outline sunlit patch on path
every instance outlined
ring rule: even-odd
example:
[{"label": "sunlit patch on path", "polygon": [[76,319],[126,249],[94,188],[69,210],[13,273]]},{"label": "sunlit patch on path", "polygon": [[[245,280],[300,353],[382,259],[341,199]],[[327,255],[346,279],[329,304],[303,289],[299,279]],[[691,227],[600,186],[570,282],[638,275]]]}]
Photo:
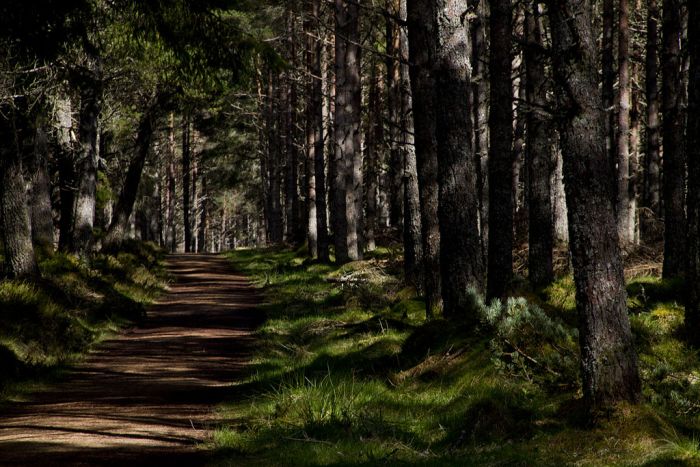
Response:
[{"label": "sunlit patch on path", "polygon": [[252,351],[252,331],[262,318],[255,308],[258,298],[244,277],[233,274],[225,260],[216,256],[196,255],[173,255],[168,258],[168,266],[175,279],[168,293],[148,311],[148,318],[143,325],[101,345],[69,373],[63,382],[45,391],[32,395],[29,401],[11,406],[0,413],[0,465],[28,465],[160,464],[172,461],[184,465],[206,460],[196,444],[207,439],[215,405],[232,394],[231,384],[239,377]]}]

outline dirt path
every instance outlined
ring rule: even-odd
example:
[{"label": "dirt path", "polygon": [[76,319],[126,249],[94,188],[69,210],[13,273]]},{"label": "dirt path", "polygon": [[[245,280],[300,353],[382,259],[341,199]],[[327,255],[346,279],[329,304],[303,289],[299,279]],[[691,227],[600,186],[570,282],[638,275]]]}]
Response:
[{"label": "dirt path", "polygon": [[252,331],[260,321],[260,313],[253,310],[258,298],[244,278],[233,274],[226,261],[215,256],[191,255],[175,255],[168,258],[168,267],[177,280],[158,304],[150,308],[145,325],[100,345],[86,360],[71,371],[65,381],[46,391],[33,395],[30,401],[12,407],[0,413],[0,465],[198,465],[206,460],[204,453],[196,448],[197,443],[207,438],[213,417],[212,410],[216,404],[234,393],[229,384],[238,378],[252,350]]}]

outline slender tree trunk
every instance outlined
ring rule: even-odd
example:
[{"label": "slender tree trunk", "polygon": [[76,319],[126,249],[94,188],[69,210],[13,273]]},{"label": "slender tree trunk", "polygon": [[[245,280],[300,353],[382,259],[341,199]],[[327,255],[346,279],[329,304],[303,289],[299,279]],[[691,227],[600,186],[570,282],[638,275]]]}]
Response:
[{"label": "slender tree trunk", "polygon": [[436,125],[436,96],[435,81],[431,71],[432,64],[431,59],[432,51],[435,46],[430,29],[425,21],[433,11],[430,0],[407,0],[407,14],[410,60],[410,81],[412,92],[413,113],[415,130],[415,146],[419,187],[424,275],[424,297],[426,304],[426,314],[429,319],[438,316],[442,308],[440,265],[440,232],[438,218],[438,175]]},{"label": "slender tree trunk", "polygon": [[206,175],[202,173],[201,180],[201,195],[199,199],[200,208],[199,215],[199,226],[197,248],[197,253],[202,253],[207,251],[206,244],[208,225],[208,211],[207,206],[208,200]]},{"label": "slender tree trunk", "polygon": [[400,14],[401,0],[388,0],[387,9],[394,17],[386,16],[386,33],[387,55],[386,61],[387,73],[387,84],[386,89],[387,97],[389,148],[389,164],[388,168],[389,188],[389,222],[392,227],[402,228],[404,211],[403,200],[403,167],[401,143],[401,66],[398,59],[401,53],[401,34],[400,27],[395,19]]},{"label": "slender tree trunk", "polygon": [[280,111],[281,91],[279,80],[275,81],[275,78],[270,71],[269,75],[268,98],[268,121],[267,125],[268,137],[268,154],[270,198],[269,216],[270,242],[274,244],[281,244],[284,239],[284,218],[281,197],[282,182],[281,178],[282,152],[283,145],[281,139],[283,115]]},{"label": "slender tree trunk", "polygon": [[461,15],[468,10],[466,0],[436,0],[431,15],[425,17],[433,29],[431,50],[435,51],[432,65],[436,88],[436,128],[438,163],[439,204],[438,213],[440,227],[442,292],[445,316],[455,319],[464,319],[476,323],[477,316],[464,316],[469,311],[471,300],[469,291],[472,287],[481,293],[484,283],[484,267],[478,225],[479,207],[476,174],[476,158],[473,151],[471,111],[469,93],[471,89],[470,45],[468,31],[463,22]]},{"label": "slender tree trunk", "polygon": [[487,258],[489,227],[488,223],[489,217],[489,185],[488,180],[489,130],[489,100],[490,88],[488,64],[488,31],[489,1],[479,1],[475,17],[472,23],[472,59],[473,75],[472,94],[474,133],[474,151],[478,160],[477,169],[477,179],[479,194],[479,222],[482,245],[482,257]]},{"label": "slender tree trunk", "polygon": [[27,98],[15,98],[15,105],[3,103],[0,109],[0,139],[3,143],[0,147],[0,213],[2,242],[4,247],[4,274],[11,278],[35,278],[39,276],[39,271],[32,242],[30,216],[25,183],[22,166],[23,149],[28,139],[33,137],[35,130],[29,124]]},{"label": "slender tree trunk", "polygon": [[168,133],[168,144],[166,168],[167,198],[166,208],[167,212],[166,217],[166,246],[172,254],[177,250],[177,225],[175,217],[176,207],[176,186],[175,171],[176,143],[174,114],[171,112]]},{"label": "slender tree trunk", "polygon": [[688,5],[689,20],[688,43],[690,65],[689,74],[689,84],[688,120],[686,133],[688,154],[688,243],[687,292],[685,321],[686,333],[694,345],[700,345],[700,172],[700,3],[691,1]]},{"label": "slender tree trunk", "polygon": [[620,0],[619,7],[618,36],[618,58],[619,104],[617,134],[617,201],[616,211],[617,215],[618,235],[621,245],[625,246],[634,242],[635,223],[635,217],[630,196],[630,128],[631,91],[630,70],[630,50],[629,0]]},{"label": "slender tree trunk", "polygon": [[[419,293],[423,293],[422,236],[420,201],[414,133],[414,122],[412,112],[413,107],[409,72],[409,46],[406,28],[400,26],[399,31],[400,38],[398,51],[400,78],[399,84],[400,108],[400,137],[401,159],[404,165],[402,170],[403,186],[403,206],[404,268],[407,281],[415,286]],[[406,0],[399,0],[399,17],[405,21],[407,17],[407,9]]]},{"label": "slender tree trunk", "polygon": [[657,0],[648,0],[647,32],[646,49],[646,71],[645,75],[646,87],[647,115],[646,140],[646,151],[644,172],[645,176],[644,185],[644,206],[648,211],[643,214],[642,234],[647,241],[655,240],[655,233],[653,228],[654,220],[661,216],[661,201],[660,197],[661,187],[660,128],[659,105],[658,72],[658,23],[660,18]]},{"label": "slender tree trunk", "polygon": [[92,248],[93,240],[93,232],[96,210],[98,121],[102,105],[102,85],[98,72],[81,77],[80,88],[80,106],[78,135],[78,165],[80,166],[77,195],[75,200],[74,223],[72,249],[81,256],[86,256]]},{"label": "slender tree trunk", "polygon": [[307,239],[310,258],[318,258],[319,254],[318,247],[318,224],[315,164],[315,152],[318,127],[316,122],[317,100],[321,97],[315,94],[317,85],[321,78],[321,71],[316,69],[316,55],[320,41],[314,37],[316,33],[313,22],[318,20],[317,13],[318,0],[306,0],[306,13],[304,20],[304,31],[306,39],[306,49],[305,53],[306,65],[306,70],[309,76],[307,83],[305,106],[305,140],[307,204]]},{"label": "slender tree trunk", "polygon": [[362,194],[362,162],[360,125],[361,93],[360,70],[361,51],[359,29],[359,1],[336,0],[336,45],[335,49],[336,65],[335,127],[334,136],[335,140],[336,180],[334,206],[337,212],[337,223],[335,231],[336,262],[341,263],[359,259],[362,253],[360,244],[361,240]]},{"label": "slender tree trunk", "polygon": [[513,145],[513,90],[511,77],[512,67],[511,47],[512,27],[512,6],[510,0],[492,0],[490,22],[490,109],[489,124],[491,138],[489,156],[489,221],[487,297],[503,299],[512,279],[513,221],[513,172],[514,168]]},{"label": "slender tree trunk", "polygon": [[157,93],[148,105],[140,119],[137,133],[135,154],[130,162],[120,194],[114,210],[112,221],[107,231],[103,244],[107,248],[116,248],[124,241],[129,229],[129,221],[133,210],[145,163],[150,149],[153,136],[165,96]]},{"label": "slender tree trunk", "polygon": [[595,35],[591,15],[591,0],[550,0],[548,4],[552,31],[554,67],[560,116],[559,121],[565,173],[570,236],[570,246],[574,269],[582,363],[583,393],[591,414],[621,400],[637,401],[640,392],[637,358],[627,314],[626,291],[612,198],[613,176],[605,148],[606,116],[600,109],[601,96],[599,90],[595,50]]},{"label": "slender tree trunk", "polygon": [[683,148],[683,123],[680,102],[683,95],[681,73],[680,45],[681,29],[681,0],[663,0],[663,50],[662,57],[663,79],[662,98],[663,104],[663,193],[665,234],[664,235],[664,253],[663,276],[668,279],[682,274],[686,261],[686,235],[685,196],[686,160]]},{"label": "slender tree trunk", "polygon": [[184,248],[186,253],[191,252],[192,233],[190,216],[191,206],[191,193],[190,189],[191,183],[191,148],[190,141],[191,137],[189,117],[185,116],[183,123],[182,148],[182,161],[183,183],[183,217],[184,239]]},{"label": "slender tree trunk", "polygon": [[375,239],[375,228],[377,224],[377,198],[379,186],[379,161],[380,147],[382,143],[383,123],[381,119],[383,109],[381,103],[381,73],[378,69],[378,64],[372,62],[370,69],[368,100],[368,108],[372,110],[367,115],[365,150],[365,159],[364,163],[365,171],[364,179],[365,183],[366,214],[365,219],[365,241],[367,251],[372,251],[376,248]]},{"label": "slender tree trunk", "polygon": [[551,140],[555,139],[551,120],[546,114],[548,84],[545,73],[546,56],[542,53],[543,47],[542,33],[540,26],[538,0],[533,0],[528,7],[526,15],[526,32],[527,42],[524,52],[526,71],[526,98],[528,109],[526,117],[527,135],[526,147],[528,199],[528,218],[529,252],[528,259],[529,281],[535,289],[551,283],[554,278],[553,268],[554,218],[552,200],[553,191],[551,181],[553,170]]},{"label": "slender tree trunk", "polygon": [[59,247],[60,251],[70,251],[73,239],[73,221],[75,194],[75,170],[72,143],[72,106],[69,98],[60,98],[57,103],[57,122],[58,146],[57,151],[60,198]]},{"label": "slender tree trunk", "polygon": [[[605,130],[605,135],[606,153],[611,167],[615,173],[617,158],[616,160],[614,124],[615,119],[614,90],[614,85],[616,78],[615,74],[614,49],[614,35],[615,15],[614,0],[603,0],[603,24],[602,47],[602,99],[603,107],[606,113]],[[615,184],[613,193],[617,195],[617,186]]]},{"label": "slender tree trunk", "polygon": [[36,246],[51,251],[54,247],[54,230],[51,197],[50,177],[48,171],[48,136],[40,118],[37,126],[34,147],[32,153],[30,172],[31,176],[31,191],[29,196],[31,220],[32,241]]}]

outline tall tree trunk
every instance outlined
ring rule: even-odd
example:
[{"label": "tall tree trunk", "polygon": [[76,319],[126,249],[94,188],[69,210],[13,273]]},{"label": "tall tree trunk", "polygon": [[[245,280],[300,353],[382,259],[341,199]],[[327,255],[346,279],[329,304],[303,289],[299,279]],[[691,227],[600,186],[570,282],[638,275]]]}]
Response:
[{"label": "tall tree trunk", "polygon": [[281,167],[283,154],[281,150],[283,146],[281,141],[282,121],[283,114],[280,113],[281,89],[278,79],[275,83],[275,78],[270,70],[268,86],[268,120],[267,124],[268,138],[267,148],[268,152],[269,178],[270,199],[269,216],[270,231],[269,236],[270,242],[274,244],[281,244],[284,239],[284,225],[283,210],[281,200]]},{"label": "tall tree trunk", "polygon": [[683,122],[680,104],[683,95],[681,74],[680,41],[681,33],[680,0],[663,0],[663,48],[662,59],[663,79],[662,98],[663,104],[663,193],[665,233],[664,238],[664,254],[663,275],[665,279],[682,275],[686,260],[686,235],[685,196],[686,160],[683,148]]},{"label": "tall tree trunk", "polygon": [[528,211],[529,225],[528,229],[529,247],[528,263],[529,281],[535,289],[551,283],[554,277],[553,269],[554,219],[552,200],[553,193],[551,181],[553,172],[551,140],[555,139],[551,119],[546,115],[548,82],[545,73],[546,56],[542,53],[543,41],[539,15],[539,0],[533,0],[526,10],[526,34],[527,42],[524,52],[526,71],[526,99],[528,107],[526,118],[527,138],[526,147],[528,199],[529,203]]},{"label": "tall tree trunk", "polygon": [[182,161],[183,183],[183,217],[184,239],[184,249],[186,253],[191,252],[192,233],[190,216],[191,206],[191,193],[190,189],[191,181],[191,125],[188,116],[185,116],[183,123],[182,146]]},{"label": "tall tree trunk", "polygon": [[305,5],[306,11],[304,18],[304,32],[306,39],[305,57],[306,61],[306,70],[308,75],[305,105],[305,140],[307,204],[307,239],[310,258],[315,258],[319,257],[318,246],[318,224],[315,164],[315,154],[317,134],[318,129],[316,120],[317,100],[321,97],[315,94],[317,85],[321,78],[321,71],[316,68],[316,54],[320,45],[319,40],[315,37],[316,33],[313,22],[318,21],[317,10],[318,0],[307,0]]},{"label": "tall tree trunk", "polygon": [[489,124],[491,138],[489,156],[489,223],[487,293],[488,298],[504,298],[513,273],[512,263],[513,237],[513,171],[514,167],[513,148],[513,90],[511,77],[512,67],[511,47],[512,27],[512,6],[510,0],[492,0],[490,22],[490,107]]},{"label": "tall tree trunk", "polygon": [[129,222],[134,206],[144,167],[151,145],[153,134],[156,129],[156,124],[160,114],[162,105],[167,96],[157,93],[148,104],[140,119],[136,138],[135,153],[130,162],[127,172],[118,200],[114,209],[112,221],[107,231],[103,244],[107,249],[116,248],[124,241],[129,230]]},{"label": "tall tree trunk", "polygon": [[199,199],[200,208],[199,213],[199,226],[197,246],[197,252],[202,253],[207,251],[206,242],[208,226],[208,211],[207,207],[208,199],[206,174],[201,174],[201,195]]},{"label": "tall tree trunk", "polygon": [[590,0],[550,0],[548,4],[552,31],[554,66],[560,117],[559,121],[565,173],[571,250],[576,288],[584,397],[591,414],[620,400],[636,401],[640,393],[637,359],[627,313],[626,292],[612,197],[613,176],[605,146],[606,115],[600,108],[601,97],[599,89],[595,51],[595,35],[591,15],[592,9]]},{"label": "tall tree trunk", "polygon": [[[408,283],[413,284],[419,292],[423,292],[422,246],[420,202],[414,134],[415,134],[412,110],[413,105],[410,85],[409,66],[409,46],[406,27],[399,27],[399,47],[398,51],[400,78],[399,84],[400,108],[400,137],[401,159],[404,165],[402,170],[403,186],[403,201],[404,211],[403,215],[404,259],[405,273]],[[404,22],[407,17],[407,9],[406,0],[399,0],[399,16]]]},{"label": "tall tree trunk", "polygon": [[58,142],[57,151],[60,200],[59,243],[59,250],[68,251],[72,250],[73,232],[73,221],[75,194],[75,168],[73,156],[72,104],[70,98],[59,98],[57,102],[57,110],[56,121]]},{"label": "tall tree trunk", "polygon": [[177,249],[177,223],[175,218],[176,206],[176,190],[175,167],[176,148],[175,125],[175,118],[173,113],[170,114],[168,133],[168,149],[166,152],[167,157],[166,166],[166,182],[167,186],[166,197],[166,232],[165,239],[166,247],[173,254]]},{"label": "tall tree trunk", "polygon": [[489,93],[490,83],[488,73],[488,31],[489,1],[479,1],[475,17],[472,23],[472,67],[473,73],[472,96],[474,131],[474,151],[478,161],[477,167],[477,181],[479,193],[479,224],[482,243],[482,256],[486,259],[488,248],[489,187],[488,180],[489,126]]},{"label": "tall tree trunk", "polygon": [[661,187],[660,128],[659,105],[658,72],[658,23],[660,18],[657,0],[648,0],[647,32],[646,45],[646,70],[645,74],[647,110],[646,143],[646,151],[644,173],[644,206],[647,211],[643,213],[642,234],[646,241],[655,240],[654,236],[653,221],[661,216],[661,201],[660,197]]},{"label": "tall tree trunk", "polygon": [[359,259],[361,255],[362,179],[362,162],[360,125],[361,93],[360,70],[361,51],[359,29],[359,1],[336,0],[336,44],[335,49],[336,65],[335,128],[334,134],[335,142],[336,180],[334,206],[337,212],[337,223],[335,231],[336,262],[341,263]]},{"label": "tall tree trunk", "polygon": [[685,321],[686,333],[694,345],[700,344],[700,176],[700,3],[691,1],[688,5],[689,20],[688,43],[690,64],[689,75],[689,99],[687,131],[688,167],[688,243],[687,292]]},{"label": "tall tree trunk", "polygon": [[13,104],[3,103],[0,109],[0,139],[3,143],[0,147],[0,213],[2,242],[4,247],[4,274],[11,278],[35,278],[39,276],[39,271],[32,242],[30,217],[25,182],[22,167],[22,158],[25,145],[33,138],[35,130],[29,123],[28,106],[25,98],[15,98]]},{"label": "tall tree trunk", "polygon": [[436,89],[436,135],[437,139],[439,200],[438,215],[440,224],[442,293],[445,316],[476,322],[477,316],[463,316],[469,311],[471,300],[468,292],[472,287],[481,293],[484,283],[484,266],[478,228],[479,211],[476,172],[476,158],[473,151],[471,110],[469,94],[471,87],[470,47],[468,30],[462,21],[462,14],[468,10],[466,0],[436,0],[431,15],[425,17],[433,29],[429,50],[435,50],[432,66]]},{"label": "tall tree trunk", "polygon": [[403,200],[403,167],[401,143],[401,66],[399,60],[401,52],[401,34],[400,27],[395,19],[400,14],[401,0],[388,0],[387,9],[391,15],[386,15],[386,36],[387,52],[386,56],[387,80],[386,90],[387,96],[389,151],[388,177],[389,181],[389,222],[392,227],[402,228],[404,211]]},{"label": "tall tree trunk", "polygon": [[375,239],[375,228],[377,224],[377,200],[379,185],[379,166],[380,148],[383,143],[383,123],[381,119],[383,108],[380,93],[382,89],[381,82],[382,76],[377,63],[372,62],[370,69],[368,100],[368,108],[373,110],[367,114],[364,167],[365,169],[364,182],[366,205],[365,230],[365,241],[367,251],[372,251],[376,248]]},{"label": "tall tree trunk", "polygon": [[[606,152],[611,169],[615,172],[616,166],[616,154],[614,142],[615,138],[614,127],[615,116],[614,93],[614,85],[616,78],[615,74],[614,51],[614,35],[615,15],[614,0],[603,0],[603,23],[602,46],[602,103],[606,114],[605,129],[605,136]],[[615,184],[613,192],[616,196],[617,188]]]},{"label": "tall tree trunk", "polygon": [[618,236],[622,246],[634,243],[635,223],[635,214],[632,208],[633,201],[630,196],[631,187],[630,180],[631,171],[630,166],[630,120],[631,98],[630,63],[630,50],[629,0],[620,0],[619,7],[618,36],[618,59],[619,103],[617,137],[617,149],[616,153],[617,165],[617,203],[616,208],[618,231]]},{"label": "tall tree trunk", "polygon": [[79,86],[80,90],[80,105],[78,135],[78,159],[76,164],[80,165],[77,195],[75,201],[74,223],[72,249],[81,256],[89,255],[93,242],[93,232],[96,210],[97,160],[98,121],[102,105],[102,85],[98,71],[92,71],[81,73]]},{"label": "tall tree trunk", "polygon": [[409,63],[415,133],[415,147],[419,187],[424,274],[423,293],[426,304],[426,314],[429,319],[438,316],[442,308],[440,265],[440,232],[438,218],[438,173],[436,127],[436,96],[435,81],[431,71],[432,67],[431,56],[435,46],[430,29],[425,21],[433,11],[430,0],[407,0],[407,16],[410,58]]},{"label": "tall tree trunk", "polygon": [[48,136],[40,118],[36,128],[35,144],[32,153],[30,170],[31,176],[31,191],[29,196],[32,238],[33,243],[38,247],[48,250],[52,250],[54,246],[54,230],[51,197],[50,177],[48,171]]}]

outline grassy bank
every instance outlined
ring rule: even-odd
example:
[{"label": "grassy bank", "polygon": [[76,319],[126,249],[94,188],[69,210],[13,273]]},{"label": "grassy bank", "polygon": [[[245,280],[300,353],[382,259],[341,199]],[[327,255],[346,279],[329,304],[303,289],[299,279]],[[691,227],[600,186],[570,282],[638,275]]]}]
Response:
[{"label": "grassy bank", "polygon": [[1,280],[0,288],[0,402],[22,399],[22,394],[44,381],[60,374],[65,365],[81,357],[93,344],[127,326],[138,323],[144,316],[146,305],[153,301],[166,284],[166,273],[161,263],[162,253],[155,245],[134,242],[126,244],[119,253],[97,255],[88,265],[74,256],[61,253],[43,254],[39,261],[42,279],[36,282]]},{"label": "grassy bank", "polygon": [[424,322],[422,303],[397,279],[401,268],[389,251],[379,251],[373,259],[338,267],[312,263],[289,251],[260,250],[231,252],[230,260],[265,290],[267,320],[259,331],[260,347],[247,379],[231,390],[235,400],[221,409],[221,425],[212,440],[223,465],[373,465],[388,464],[455,465],[700,465],[700,359],[677,338],[683,310],[676,302],[681,286],[646,277],[629,283],[631,319],[639,350],[645,400],[638,406],[622,406],[595,428],[586,427],[581,412],[574,292],[571,278],[563,278],[546,290],[535,293],[523,289],[523,298],[487,307],[475,296],[473,313],[479,313],[482,325],[476,330],[443,321]]}]

